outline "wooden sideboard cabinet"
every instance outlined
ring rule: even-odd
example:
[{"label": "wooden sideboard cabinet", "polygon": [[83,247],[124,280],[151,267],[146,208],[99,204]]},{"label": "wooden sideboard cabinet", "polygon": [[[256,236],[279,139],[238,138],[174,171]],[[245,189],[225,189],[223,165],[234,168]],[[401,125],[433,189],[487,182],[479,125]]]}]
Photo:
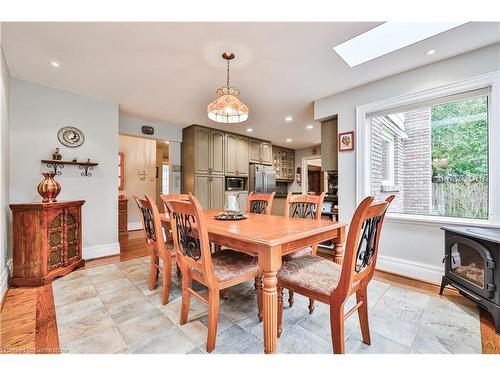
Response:
[{"label": "wooden sideboard cabinet", "polygon": [[66,274],[79,267],[83,266],[85,262],[82,258],[82,241],[81,208],[85,201],[84,200],[47,203],[37,203],[15,204],[10,205],[13,215],[13,273],[9,280],[10,286],[39,286],[49,283],[55,278]]},{"label": "wooden sideboard cabinet", "polygon": [[127,234],[128,228],[128,199],[123,196],[119,198],[118,203],[118,225],[119,235],[122,235]]}]

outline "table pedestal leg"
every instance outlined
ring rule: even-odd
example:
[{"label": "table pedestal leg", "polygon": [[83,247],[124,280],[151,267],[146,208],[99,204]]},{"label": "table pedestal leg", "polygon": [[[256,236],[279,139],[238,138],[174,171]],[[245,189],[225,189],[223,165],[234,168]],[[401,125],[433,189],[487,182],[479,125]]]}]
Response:
[{"label": "table pedestal leg", "polygon": [[340,227],[337,237],[333,239],[334,249],[334,262],[338,264],[342,264],[343,262],[343,244],[345,241],[345,229],[343,226],[341,229]]},{"label": "table pedestal leg", "polygon": [[277,322],[278,309],[277,296],[277,272],[281,265],[281,248],[264,249],[263,251],[259,251],[259,265],[263,273],[262,284],[263,316],[264,350],[266,354],[272,353],[276,353],[277,347],[277,333],[278,329]]}]

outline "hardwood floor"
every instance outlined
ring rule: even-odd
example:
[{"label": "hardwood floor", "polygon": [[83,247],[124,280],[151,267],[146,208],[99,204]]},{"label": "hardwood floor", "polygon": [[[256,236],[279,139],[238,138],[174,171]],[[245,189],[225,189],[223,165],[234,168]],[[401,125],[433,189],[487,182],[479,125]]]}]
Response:
[{"label": "hardwood floor", "polygon": [[[4,305],[0,315],[0,353],[59,353],[59,343],[51,284],[37,288],[12,288],[8,290]],[[144,245],[144,238],[141,231],[133,231],[119,238],[122,251],[120,255],[87,261],[85,268],[90,268],[106,264],[116,263],[149,255]],[[376,279],[416,291],[437,294],[440,286],[377,270],[375,274]],[[481,310],[481,330],[482,352],[486,354],[495,353],[500,354],[500,336],[495,333],[491,319],[487,312]],[[447,288],[445,292],[448,296],[452,296],[463,299],[455,289]]]},{"label": "hardwood floor", "polygon": [[59,343],[52,290],[51,284],[40,287],[32,288],[12,288],[8,290],[6,301],[0,316],[0,353],[19,354],[43,354],[54,354],[59,353]]}]

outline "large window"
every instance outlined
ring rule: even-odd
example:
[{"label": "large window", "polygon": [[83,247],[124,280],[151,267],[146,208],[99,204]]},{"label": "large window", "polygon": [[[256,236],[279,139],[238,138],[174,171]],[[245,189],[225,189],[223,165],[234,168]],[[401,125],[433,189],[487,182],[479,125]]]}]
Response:
[{"label": "large window", "polygon": [[370,193],[380,199],[384,199],[394,193],[396,197],[389,211],[394,213],[485,220],[489,219],[490,180],[489,180],[491,164],[489,160],[490,106],[490,87],[455,94],[431,99],[366,114],[366,123],[368,127],[367,148],[370,157],[366,159],[369,169],[368,174]]}]

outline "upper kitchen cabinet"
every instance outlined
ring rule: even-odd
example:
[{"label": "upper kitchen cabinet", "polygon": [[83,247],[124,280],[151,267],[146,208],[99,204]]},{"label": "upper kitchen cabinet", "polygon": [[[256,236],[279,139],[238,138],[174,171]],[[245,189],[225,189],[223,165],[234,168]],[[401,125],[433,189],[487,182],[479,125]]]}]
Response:
[{"label": "upper kitchen cabinet", "polygon": [[232,134],[225,134],[225,174],[231,176],[248,176],[249,152],[249,145],[248,138]]},{"label": "upper kitchen cabinet", "polygon": [[263,164],[272,165],[273,160],[272,147],[271,143],[255,139],[251,139],[249,142],[249,163],[258,163]]},{"label": "upper kitchen cabinet", "polygon": [[334,171],[338,170],[338,138],[337,117],[329,120],[321,122],[321,170],[326,171]]},{"label": "upper kitchen cabinet", "polygon": [[215,129],[206,128],[197,126],[191,126],[183,130],[183,166],[188,169],[188,173],[224,175],[224,133]]},{"label": "upper kitchen cabinet", "polygon": [[295,178],[295,151],[291,149],[288,149],[274,146],[272,152],[273,150],[273,165],[276,170],[276,180],[286,180],[293,181]]}]

